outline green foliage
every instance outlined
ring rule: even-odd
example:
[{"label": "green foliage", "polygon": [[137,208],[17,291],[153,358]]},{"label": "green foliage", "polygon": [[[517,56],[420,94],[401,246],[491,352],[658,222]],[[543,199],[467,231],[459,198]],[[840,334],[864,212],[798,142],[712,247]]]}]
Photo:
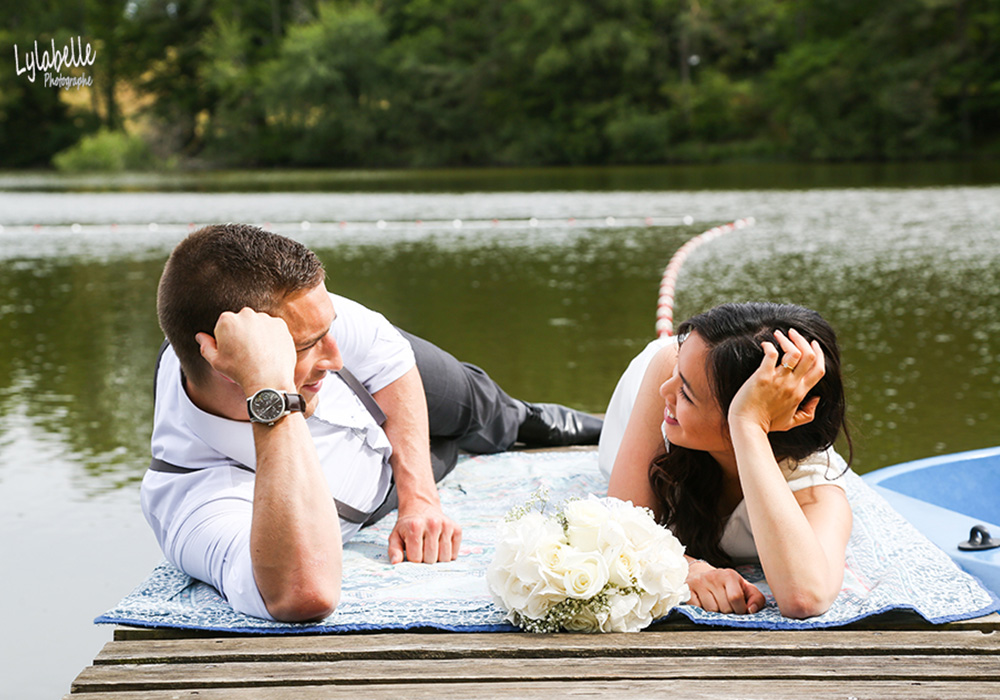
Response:
[{"label": "green foliage", "polygon": [[115,172],[150,169],[155,165],[155,161],[146,143],[140,138],[121,131],[111,131],[103,128],[95,133],[87,136],[71,147],[57,153],[51,160],[57,169],[64,172],[81,172],[94,171]]},{"label": "green foliage", "polygon": [[778,122],[790,151],[797,157],[825,159],[905,159],[967,154],[997,138],[996,127],[986,123],[999,106],[1000,50],[985,38],[1000,18],[1000,2],[980,3],[975,10],[962,0],[902,0],[887,4],[814,2],[801,16],[807,39],[794,44],[779,57],[775,68],[767,77]]},{"label": "green foliage", "polygon": [[9,166],[42,162],[100,122],[114,130],[122,120],[114,86],[129,83],[144,101],[141,115],[155,127],[157,150],[228,165],[393,166],[652,163],[733,158],[786,158],[832,160],[903,159],[1000,153],[1000,42],[1000,0],[900,0],[890,3],[842,0],[507,0],[117,0],[27,4],[14,12],[11,33],[28,38],[42,25],[64,33],[87,32],[102,52],[95,69],[93,116],[72,113],[57,96],[0,73],[0,143]]},{"label": "green foliage", "polygon": [[622,163],[658,163],[669,159],[671,141],[670,136],[671,132],[670,113],[651,113],[641,109],[622,109],[620,115],[608,121],[604,133],[612,152],[616,154],[616,160]]},{"label": "green foliage", "polygon": [[363,164],[368,154],[378,150],[391,95],[385,88],[386,76],[378,57],[386,46],[386,29],[382,20],[372,8],[364,5],[346,6],[322,4],[316,22],[292,27],[277,56],[262,66],[260,97],[267,106],[267,128],[281,134],[286,147],[285,154],[300,164],[334,166]]}]

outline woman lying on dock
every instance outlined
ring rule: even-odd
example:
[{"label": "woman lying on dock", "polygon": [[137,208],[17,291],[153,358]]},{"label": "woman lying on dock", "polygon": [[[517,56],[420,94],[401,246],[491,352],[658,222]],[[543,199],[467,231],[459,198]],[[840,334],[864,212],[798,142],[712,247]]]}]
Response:
[{"label": "woman lying on dock", "polygon": [[600,446],[601,469],[610,474],[609,495],[649,508],[688,548],[690,603],[711,611],[740,614],[758,612],[765,604],[764,594],[730,566],[759,560],[781,613],[792,618],[810,617],[825,612],[837,597],[843,582],[845,551],[852,527],[852,512],[840,481],[848,466],[831,446],[845,426],[845,401],[835,332],[818,313],[798,306],[758,303],[720,305],[681,324],[676,337],[653,342],[627,368],[609,404]]}]

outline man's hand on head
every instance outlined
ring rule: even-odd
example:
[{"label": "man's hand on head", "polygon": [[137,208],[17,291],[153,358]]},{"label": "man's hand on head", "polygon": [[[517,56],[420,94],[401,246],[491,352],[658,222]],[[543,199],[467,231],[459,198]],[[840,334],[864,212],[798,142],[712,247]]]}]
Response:
[{"label": "man's hand on head", "polygon": [[425,502],[401,508],[395,527],[390,535],[388,551],[390,563],[397,564],[405,560],[416,563],[431,563],[452,561],[458,556],[462,537],[462,530],[460,525],[444,514],[439,504]]},{"label": "man's hand on head", "polygon": [[225,312],[220,316],[214,330],[214,337],[205,333],[196,334],[196,339],[200,346],[202,355],[216,371],[236,383],[248,394],[265,387],[284,389],[294,389],[296,353],[293,339],[284,320],[245,307],[239,313]]}]

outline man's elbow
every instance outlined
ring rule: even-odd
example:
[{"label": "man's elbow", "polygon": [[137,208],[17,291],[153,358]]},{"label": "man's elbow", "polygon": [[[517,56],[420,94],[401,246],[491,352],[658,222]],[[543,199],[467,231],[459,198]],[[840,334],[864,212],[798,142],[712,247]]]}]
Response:
[{"label": "man's elbow", "polygon": [[321,620],[332,614],[339,603],[341,590],[339,585],[324,585],[322,586],[298,587],[292,590],[287,591],[281,596],[267,603],[267,610],[275,620],[286,622],[304,622]]}]

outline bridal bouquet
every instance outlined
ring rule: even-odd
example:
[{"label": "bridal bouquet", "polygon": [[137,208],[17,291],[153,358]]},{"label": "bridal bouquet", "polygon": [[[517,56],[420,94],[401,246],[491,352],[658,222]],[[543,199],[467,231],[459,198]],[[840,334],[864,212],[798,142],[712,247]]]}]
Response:
[{"label": "bridal bouquet", "polygon": [[688,569],[681,544],[670,531],[656,523],[650,511],[613,498],[574,500],[549,513],[544,493],[534,495],[527,504],[511,511],[501,526],[495,556],[487,570],[487,581],[494,600],[507,612],[506,619],[530,632],[575,631],[627,632],[639,631],[690,597],[686,581]]}]

